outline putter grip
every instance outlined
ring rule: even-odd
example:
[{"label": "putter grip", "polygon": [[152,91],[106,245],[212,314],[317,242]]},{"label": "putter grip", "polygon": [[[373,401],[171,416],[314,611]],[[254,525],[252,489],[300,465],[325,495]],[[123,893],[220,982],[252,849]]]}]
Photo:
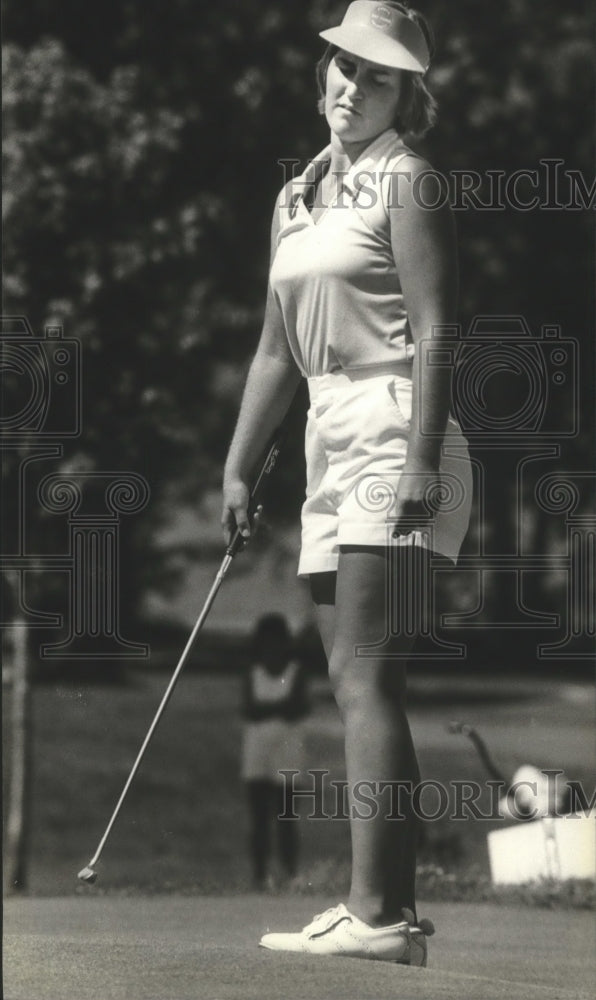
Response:
[{"label": "putter grip", "polygon": [[[260,498],[275,466],[281,449],[281,438],[278,434],[267,454],[258,476],[252,488],[250,495],[248,509],[249,520],[251,519],[258,506]],[[237,528],[226,550],[228,556],[233,557],[244,548],[248,540],[243,538],[239,528]]]}]

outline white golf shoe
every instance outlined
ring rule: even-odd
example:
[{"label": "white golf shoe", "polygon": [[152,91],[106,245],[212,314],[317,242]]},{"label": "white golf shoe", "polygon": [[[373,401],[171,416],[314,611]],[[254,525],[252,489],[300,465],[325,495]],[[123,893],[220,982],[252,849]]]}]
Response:
[{"label": "white golf shoe", "polygon": [[435,932],[431,922],[427,920],[414,924],[414,917],[410,910],[402,910],[405,918],[402,922],[382,927],[372,927],[350,913],[343,903],[318,915],[299,933],[269,933],[264,935],[259,943],[261,947],[271,950],[330,956],[341,956],[386,961],[407,965],[426,966],[427,962],[426,937]]}]

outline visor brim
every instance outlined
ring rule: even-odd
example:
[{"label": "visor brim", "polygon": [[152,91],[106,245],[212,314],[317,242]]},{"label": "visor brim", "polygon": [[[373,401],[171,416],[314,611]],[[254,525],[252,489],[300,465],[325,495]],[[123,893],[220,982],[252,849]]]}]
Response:
[{"label": "visor brim", "polygon": [[376,29],[359,26],[342,25],[320,32],[320,37],[339,48],[368,61],[387,67],[422,73],[426,72],[427,67],[403,45],[398,41],[383,34]]}]

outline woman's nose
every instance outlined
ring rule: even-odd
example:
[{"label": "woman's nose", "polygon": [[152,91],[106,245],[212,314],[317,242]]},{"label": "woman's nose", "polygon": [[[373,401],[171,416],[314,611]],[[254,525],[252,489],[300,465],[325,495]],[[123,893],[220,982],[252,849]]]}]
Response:
[{"label": "woman's nose", "polygon": [[362,99],[363,93],[363,80],[359,75],[355,75],[347,84],[346,89],[347,93],[352,100]]}]

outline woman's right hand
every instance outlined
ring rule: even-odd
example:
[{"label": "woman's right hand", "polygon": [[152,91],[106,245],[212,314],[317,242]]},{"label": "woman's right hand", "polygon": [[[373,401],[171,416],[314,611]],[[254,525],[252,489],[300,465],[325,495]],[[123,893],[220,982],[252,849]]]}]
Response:
[{"label": "woman's right hand", "polygon": [[236,531],[236,527],[240,529],[243,538],[248,539],[251,533],[248,511],[250,492],[248,485],[240,478],[224,480],[223,493],[222,526],[226,545],[229,545]]}]

